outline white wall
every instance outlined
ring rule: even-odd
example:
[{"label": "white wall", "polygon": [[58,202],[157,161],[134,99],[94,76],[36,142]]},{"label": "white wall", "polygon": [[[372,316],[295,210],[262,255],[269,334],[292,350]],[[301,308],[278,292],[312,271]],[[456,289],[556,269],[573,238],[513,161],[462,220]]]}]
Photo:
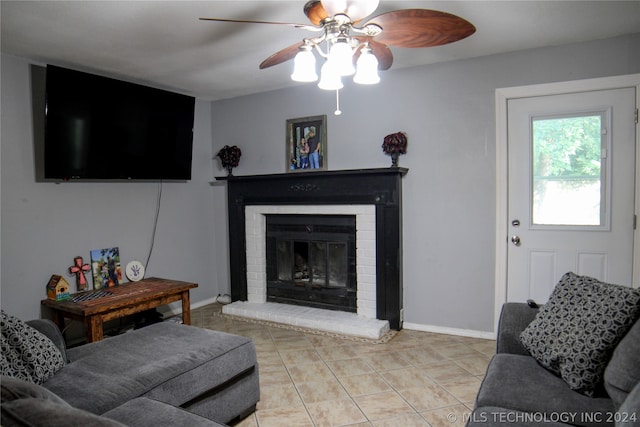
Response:
[{"label": "white wall", "polygon": [[[213,177],[225,174],[214,155],[224,144],[238,145],[244,150],[240,165],[233,173],[239,175],[285,172],[285,123],[288,118],[328,114],[328,165],[331,170],[390,166],[390,159],[381,152],[382,137],[392,132],[407,131],[410,151],[400,158],[400,165],[411,169],[404,179],[404,295],[405,321],[413,325],[485,332],[493,329],[494,297],[495,140],[494,90],[498,88],[640,72],[640,34],[631,36],[384,72],[380,86],[359,88],[350,83],[341,93],[342,116],[333,116],[335,93],[326,93],[311,85],[211,103],[196,101],[193,180],[188,183],[165,183],[156,244],[148,274],[198,282],[201,286],[192,292],[192,302],[197,303],[228,291],[226,192],[223,183],[209,184]],[[65,274],[76,254],[88,258],[90,249],[119,245],[123,261],[146,258],[152,231],[157,185],[152,183],[82,183],[56,184],[35,182],[28,61],[2,55],[1,106],[1,308],[24,318],[38,318],[45,285],[51,274]],[[290,73],[287,64],[256,72]]]},{"label": "white wall", "polygon": [[[382,153],[380,146],[385,135],[398,131],[407,131],[409,142],[408,153],[400,158],[400,165],[410,169],[403,182],[404,319],[410,326],[421,328],[450,328],[465,331],[492,331],[494,318],[495,180],[495,88],[633,73],[640,71],[640,35],[607,40],[506,54],[385,72],[379,86],[362,88],[349,82],[341,93],[341,116],[334,116],[335,94],[321,91],[313,84],[213,103],[212,114],[214,147],[235,143],[243,149],[243,156],[235,175],[285,172],[285,123],[288,118],[328,114],[328,166],[330,170],[381,167],[389,167],[390,159]],[[288,73],[287,64],[260,72]]]},{"label": "white wall", "polygon": [[[33,130],[31,109],[30,64],[22,59],[3,55],[1,64],[2,110],[1,132],[2,236],[1,303],[4,310],[25,319],[40,317],[40,300],[46,297],[45,286],[51,274],[63,275],[75,290],[75,276],[68,275],[68,267],[72,265],[74,256],[80,255],[88,263],[90,250],[118,246],[120,250],[123,272],[125,264],[135,258],[145,263],[151,243],[159,183],[132,182],[120,183],[44,183],[35,181]],[[192,180],[184,183],[164,183],[155,245],[146,276],[163,277],[200,283],[191,293],[193,302],[213,298],[226,289],[221,289],[215,266],[220,262],[225,270],[227,265],[226,244],[220,245],[219,240],[226,242],[225,232],[215,230],[214,216],[221,215],[222,223],[226,217],[223,195],[222,206],[214,206],[214,195],[220,189],[212,190],[211,102],[197,100],[195,115]]]}]

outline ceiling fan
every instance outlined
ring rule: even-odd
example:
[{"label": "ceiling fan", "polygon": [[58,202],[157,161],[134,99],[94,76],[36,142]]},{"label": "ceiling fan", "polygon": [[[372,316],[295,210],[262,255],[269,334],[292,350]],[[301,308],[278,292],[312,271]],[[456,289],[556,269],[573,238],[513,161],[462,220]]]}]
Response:
[{"label": "ceiling fan", "polygon": [[[295,58],[292,80],[310,82],[318,79],[315,69],[315,57],[312,52],[314,48],[320,56],[327,59],[323,65],[318,86],[322,89],[337,90],[343,87],[341,77],[355,74],[354,82],[364,84],[373,84],[379,82],[378,70],[388,70],[393,62],[393,55],[388,46],[411,48],[434,47],[458,41],[470,36],[476,31],[474,25],[462,18],[445,12],[425,9],[407,9],[392,11],[370,18],[363,23],[362,20],[372,14],[378,6],[380,0],[309,0],[304,7],[304,13],[312,24],[214,18],[200,18],[200,20],[238,23],[283,25],[319,33],[317,36],[304,39],[273,54],[260,63],[259,69],[264,69]],[[322,44],[326,45],[323,51]]]}]

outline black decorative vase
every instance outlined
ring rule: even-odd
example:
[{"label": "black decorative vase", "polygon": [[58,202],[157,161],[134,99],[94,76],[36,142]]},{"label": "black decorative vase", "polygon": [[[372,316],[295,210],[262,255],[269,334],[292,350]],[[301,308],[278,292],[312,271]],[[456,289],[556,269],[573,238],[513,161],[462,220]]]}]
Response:
[{"label": "black decorative vase", "polygon": [[233,166],[229,165],[226,166],[228,176],[232,176],[233,174],[232,175]]}]

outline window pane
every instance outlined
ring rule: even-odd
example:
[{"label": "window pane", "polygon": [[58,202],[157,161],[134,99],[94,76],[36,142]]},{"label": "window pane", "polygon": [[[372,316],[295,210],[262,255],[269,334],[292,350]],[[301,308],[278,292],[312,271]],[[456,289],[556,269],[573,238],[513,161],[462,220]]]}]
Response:
[{"label": "window pane", "polygon": [[602,119],[601,114],[575,117],[532,119],[533,160],[532,223],[539,225],[602,225],[602,206],[603,208],[601,159],[602,153]]}]

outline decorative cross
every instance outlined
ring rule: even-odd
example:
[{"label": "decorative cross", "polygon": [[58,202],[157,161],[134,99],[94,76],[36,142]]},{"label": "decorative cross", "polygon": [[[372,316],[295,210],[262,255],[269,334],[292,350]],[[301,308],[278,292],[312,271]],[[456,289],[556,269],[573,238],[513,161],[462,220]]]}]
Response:
[{"label": "decorative cross", "polygon": [[69,268],[69,272],[76,275],[76,282],[78,291],[82,291],[86,290],[87,286],[87,281],[85,276],[85,272],[90,271],[90,264],[83,264],[83,259],[80,255],[74,258],[74,264]]}]

